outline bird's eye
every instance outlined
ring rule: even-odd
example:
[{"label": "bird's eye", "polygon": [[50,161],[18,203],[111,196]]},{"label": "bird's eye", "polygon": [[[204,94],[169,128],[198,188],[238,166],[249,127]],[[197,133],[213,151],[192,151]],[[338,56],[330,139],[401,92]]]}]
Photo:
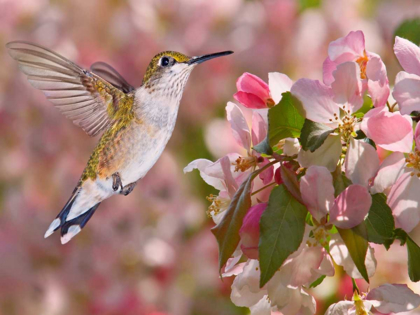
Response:
[{"label": "bird's eye", "polygon": [[168,66],[170,62],[169,58],[167,57],[162,57],[161,60],[160,65],[164,67]]}]

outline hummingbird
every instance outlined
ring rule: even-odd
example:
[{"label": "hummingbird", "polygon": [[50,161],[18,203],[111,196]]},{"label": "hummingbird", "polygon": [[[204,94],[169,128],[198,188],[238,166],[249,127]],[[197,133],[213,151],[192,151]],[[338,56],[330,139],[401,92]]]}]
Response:
[{"label": "hummingbird", "polygon": [[52,222],[45,234],[45,238],[61,228],[61,243],[65,244],[78,234],[95,212],[102,201],[116,194],[127,195],[132,192],[138,180],[144,177],[157,161],[167,144],[173,132],[182,95],[191,71],[199,64],[214,58],[232,54],[232,50],[192,57],[173,51],[164,51],[154,56],[148,66],[140,87],[136,88],[131,85],[111,66],[103,62],[95,62],[88,71],[55,52],[36,44],[23,41],[8,42],[6,46],[11,57],[17,61],[20,69],[26,76],[32,86],[42,91],[61,113],[91,136],[102,133],[99,142],[91,155],[78,183],[69,199],[61,211]]}]

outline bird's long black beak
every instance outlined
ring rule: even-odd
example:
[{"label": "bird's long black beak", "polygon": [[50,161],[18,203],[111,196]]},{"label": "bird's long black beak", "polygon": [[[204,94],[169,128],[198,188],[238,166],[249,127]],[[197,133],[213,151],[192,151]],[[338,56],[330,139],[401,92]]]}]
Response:
[{"label": "bird's long black beak", "polygon": [[198,64],[209,60],[215,58],[221,57],[222,56],[229,55],[233,53],[233,51],[223,51],[225,52],[220,52],[211,54],[194,57],[191,58],[187,63],[190,65],[194,64]]}]

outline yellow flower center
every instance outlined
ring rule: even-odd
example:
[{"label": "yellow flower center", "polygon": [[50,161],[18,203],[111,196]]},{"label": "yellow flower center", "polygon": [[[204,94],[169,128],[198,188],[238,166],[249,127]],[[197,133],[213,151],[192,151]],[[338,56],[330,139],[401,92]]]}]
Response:
[{"label": "yellow flower center", "polygon": [[406,166],[413,169],[411,173],[411,176],[417,175],[415,176],[420,177],[420,153],[416,148],[415,151],[411,153],[410,152],[408,156],[406,159]]},{"label": "yellow flower center", "polygon": [[366,53],[366,51],[364,51],[363,56],[362,56],[357,59],[356,58],[356,63],[358,63],[360,67],[361,73],[360,75],[361,79],[365,79],[367,78],[366,73],[367,61],[368,63],[369,59]]},{"label": "yellow flower center", "polygon": [[368,315],[372,314],[371,312],[366,310],[363,302],[363,298],[355,291],[353,295],[353,300],[355,305],[356,311],[356,315]]},{"label": "yellow flower center", "polygon": [[252,167],[256,167],[258,160],[259,159],[255,156],[250,156],[246,157],[240,157],[231,164],[235,166],[235,170],[233,171],[237,172],[239,171],[244,172],[250,168]]},{"label": "yellow flower center", "polygon": [[221,196],[216,196],[212,194],[211,194],[205,198],[212,203],[211,204],[208,208],[206,212],[207,216],[211,218],[212,217],[227,209],[229,205],[230,201],[229,199],[220,197]]},{"label": "yellow flower center", "polygon": [[323,225],[321,225],[312,230],[312,232],[313,236],[307,242],[308,247],[314,247],[318,245],[320,245],[323,247],[327,246],[328,242],[328,239],[327,239],[329,235],[328,232]]},{"label": "yellow flower center", "polygon": [[355,127],[357,122],[357,118],[352,116],[344,116],[338,126],[339,131],[341,135],[342,139],[345,143],[349,143],[348,142],[352,136],[355,137],[356,135],[355,131]]}]

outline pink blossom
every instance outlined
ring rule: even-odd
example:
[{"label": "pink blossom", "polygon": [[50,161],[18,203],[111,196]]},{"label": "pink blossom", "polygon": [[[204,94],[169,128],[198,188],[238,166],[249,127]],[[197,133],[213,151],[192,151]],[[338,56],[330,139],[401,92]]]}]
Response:
[{"label": "pink blossom", "polygon": [[298,161],[301,166],[306,168],[314,165],[323,166],[327,168],[331,173],[336,169],[338,161],[342,153],[342,146],[341,139],[339,135],[330,135],[318,149],[313,152],[309,150],[300,150],[298,154]]},{"label": "pink blossom", "polygon": [[[312,121],[325,124],[329,128],[334,129],[339,128],[340,135],[345,133],[352,133],[357,126],[357,120],[350,115],[359,109],[363,103],[362,88],[362,83],[359,77],[360,71],[355,62],[347,62],[339,65],[333,73],[333,77],[336,79],[330,87],[318,81],[306,79],[300,79],[292,86],[291,91],[302,103],[306,118]],[[312,165],[318,165],[327,167],[332,173],[335,169],[342,150],[341,137],[337,135],[330,135],[318,149],[313,152],[301,150],[298,156],[298,160],[302,167],[308,167]]]},{"label": "pink blossom", "polygon": [[420,138],[420,124],[417,124],[414,135],[416,146],[414,150],[408,154],[407,159],[401,154],[395,153],[386,158],[379,169],[374,181],[372,189],[373,192],[384,192],[388,193],[387,203],[391,207],[395,220],[396,227],[403,228],[406,232],[410,232],[420,221],[420,211],[417,206],[420,202],[420,196],[418,192],[420,191],[420,154],[418,145]]},{"label": "pink blossom", "polygon": [[371,97],[375,107],[384,106],[388,98],[390,92],[389,83],[386,72],[386,68],[380,57],[374,53],[366,51],[365,46],[365,39],[362,31],[352,31],[346,36],[338,39],[330,43],[328,50],[328,56],[323,65],[323,80],[326,85],[332,85],[337,79],[332,75],[339,65],[348,62],[356,62],[360,71],[360,77],[363,81],[363,91],[367,90]]},{"label": "pink blossom", "polygon": [[296,287],[289,285],[290,273],[288,268],[281,268],[275,274],[263,288],[259,288],[260,270],[258,260],[248,260],[244,267],[242,272],[238,274],[233,282],[232,287],[231,300],[235,305],[249,307],[251,310],[251,314],[259,314],[270,315],[272,311],[276,310],[285,315],[304,314],[315,314],[316,308],[316,304],[315,299],[301,288],[301,286]]},{"label": "pink blossom", "polygon": [[321,166],[311,166],[301,180],[300,186],[302,197],[310,212],[317,221],[321,221],[329,212],[330,216],[330,223],[344,229],[348,229],[358,225],[363,221],[369,210],[372,202],[371,197],[366,187],[356,184],[350,185],[334,199],[334,188],[332,184],[332,176],[326,168]]},{"label": "pink blossom", "polygon": [[238,92],[234,94],[234,98],[245,107],[255,109],[261,109],[274,106],[281,100],[281,94],[289,90],[292,84],[292,82],[288,76],[280,73],[269,73],[269,84],[267,84],[257,76],[249,73],[245,73],[240,77],[239,77],[236,84]]},{"label": "pink blossom", "polygon": [[241,239],[241,250],[248,258],[253,259],[258,259],[258,248],[260,232],[260,227],[259,225],[261,216],[267,206],[267,203],[260,203],[251,207],[248,211],[243,221],[242,227],[239,232]]},{"label": "pink blossom", "polygon": [[[233,135],[239,145],[241,145],[247,152],[247,157],[240,157],[233,163],[235,166],[235,171],[240,171],[244,172],[251,168],[256,166],[263,167],[270,162],[267,158],[262,157],[260,153],[256,152],[251,149],[251,138],[253,146],[264,140],[267,134],[267,124],[259,113],[255,112],[253,113],[252,122],[253,127],[251,133],[245,119],[245,118],[240,108],[235,104],[231,102],[228,102],[226,109],[228,121],[230,122]],[[259,176],[265,185],[272,181],[274,173],[274,168],[271,166],[259,174]]]},{"label": "pink blossom", "polygon": [[340,122],[340,108],[346,113],[350,114],[356,111],[363,105],[362,82],[360,78],[360,70],[355,62],[347,62],[337,66],[332,75],[335,80],[330,87],[316,80],[304,79],[300,79],[291,87],[291,93],[299,99],[302,103],[306,118],[315,122],[327,124],[334,128],[338,126]]},{"label": "pink blossom", "polygon": [[408,115],[402,115],[398,112],[389,112],[388,108],[385,106],[380,108],[375,108],[366,113],[361,124],[361,128],[368,138],[372,139],[376,145],[381,147],[387,150],[407,153],[411,152],[413,139],[412,120]]},{"label": "pink blossom", "polygon": [[420,63],[419,59],[420,55],[420,49],[418,46],[407,40],[397,36],[395,40],[394,48],[394,52],[401,65],[405,71],[402,71],[398,73],[396,78],[393,96],[398,103],[400,108],[401,114],[410,114],[411,112],[420,110]]},{"label": "pink blossom", "polygon": [[363,293],[360,297],[358,293],[354,293],[353,300],[351,301],[342,301],[332,304],[327,310],[325,314],[328,315],[342,315],[365,314],[370,313],[371,308],[373,307],[382,314],[405,312],[410,311],[416,308],[420,305],[420,296],[416,294],[405,285],[399,284],[385,284],[371,290],[367,295]]},{"label": "pink blossom", "polygon": [[200,172],[200,175],[205,182],[220,191],[218,196],[210,195],[208,198],[212,203],[209,208],[208,213],[213,219],[216,224],[221,221],[230,203],[230,201],[240,184],[245,178],[246,174],[234,172],[233,162],[236,161],[239,156],[240,155],[232,153],[214,162],[206,159],[198,159],[191,162],[184,168],[184,173],[190,172],[197,168]]},{"label": "pink blossom", "polygon": [[387,202],[393,212],[396,227],[404,229],[406,232],[410,232],[417,226],[420,221],[420,210],[418,206],[420,201],[419,190],[420,192],[420,178],[417,176],[412,176],[411,173],[403,173],[391,188],[389,193]]},{"label": "pink blossom", "polygon": [[334,195],[334,188],[332,184],[332,178],[331,174],[327,168],[320,166],[310,166],[307,170],[305,175],[301,178],[300,185],[300,189],[304,203],[307,205],[309,211],[318,222],[329,213],[330,209],[334,203],[335,198]]},{"label": "pink blossom", "polygon": [[369,182],[375,175],[379,167],[380,162],[378,156],[374,147],[368,143],[361,140],[357,140],[351,137],[349,147],[346,154],[345,165],[345,171],[346,175],[353,183],[362,185],[369,188]]},{"label": "pink blossom", "polygon": [[[291,256],[282,266],[283,272],[288,275],[287,281],[291,286],[298,287],[303,285],[308,286],[322,275],[330,276],[334,276],[335,270],[331,258],[325,249],[319,244],[314,244],[311,247],[307,246],[306,241],[310,238],[306,237],[304,245],[298,253]],[[310,229],[306,228],[309,232]]]},{"label": "pink blossom", "polygon": [[394,152],[385,158],[380,167],[375,177],[373,185],[370,190],[374,194],[379,193],[383,193],[388,194],[390,188],[396,181],[401,175],[404,171],[404,167],[406,162],[404,154],[400,152]]},{"label": "pink blossom", "polygon": [[[338,233],[331,235],[331,240],[329,244],[330,249],[330,253],[336,264],[342,266],[348,275],[353,278],[358,279],[362,279],[363,277],[358,270],[351,257],[347,247],[342,239]],[[373,276],[376,270],[377,262],[374,255],[374,249],[369,245],[365,260],[365,264],[367,272],[369,278]]]},{"label": "pink blossom", "polygon": [[420,305],[420,296],[416,294],[404,284],[385,284],[371,290],[366,297],[379,312],[384,313],[392,313],[405,312],[410,311],[416,308]]},{"label": "pink blossom", "polygon": [[259,109],[267,107],[267,103],[271,106],[275,105],[271,97],[269,88],[267,84],[262,80],[256,76],[249,73],[245,73],[239,77],[236,83],[237,88],[238,92],[234,94],[234,98],[239,102],[246,107],[251,108]]}]

